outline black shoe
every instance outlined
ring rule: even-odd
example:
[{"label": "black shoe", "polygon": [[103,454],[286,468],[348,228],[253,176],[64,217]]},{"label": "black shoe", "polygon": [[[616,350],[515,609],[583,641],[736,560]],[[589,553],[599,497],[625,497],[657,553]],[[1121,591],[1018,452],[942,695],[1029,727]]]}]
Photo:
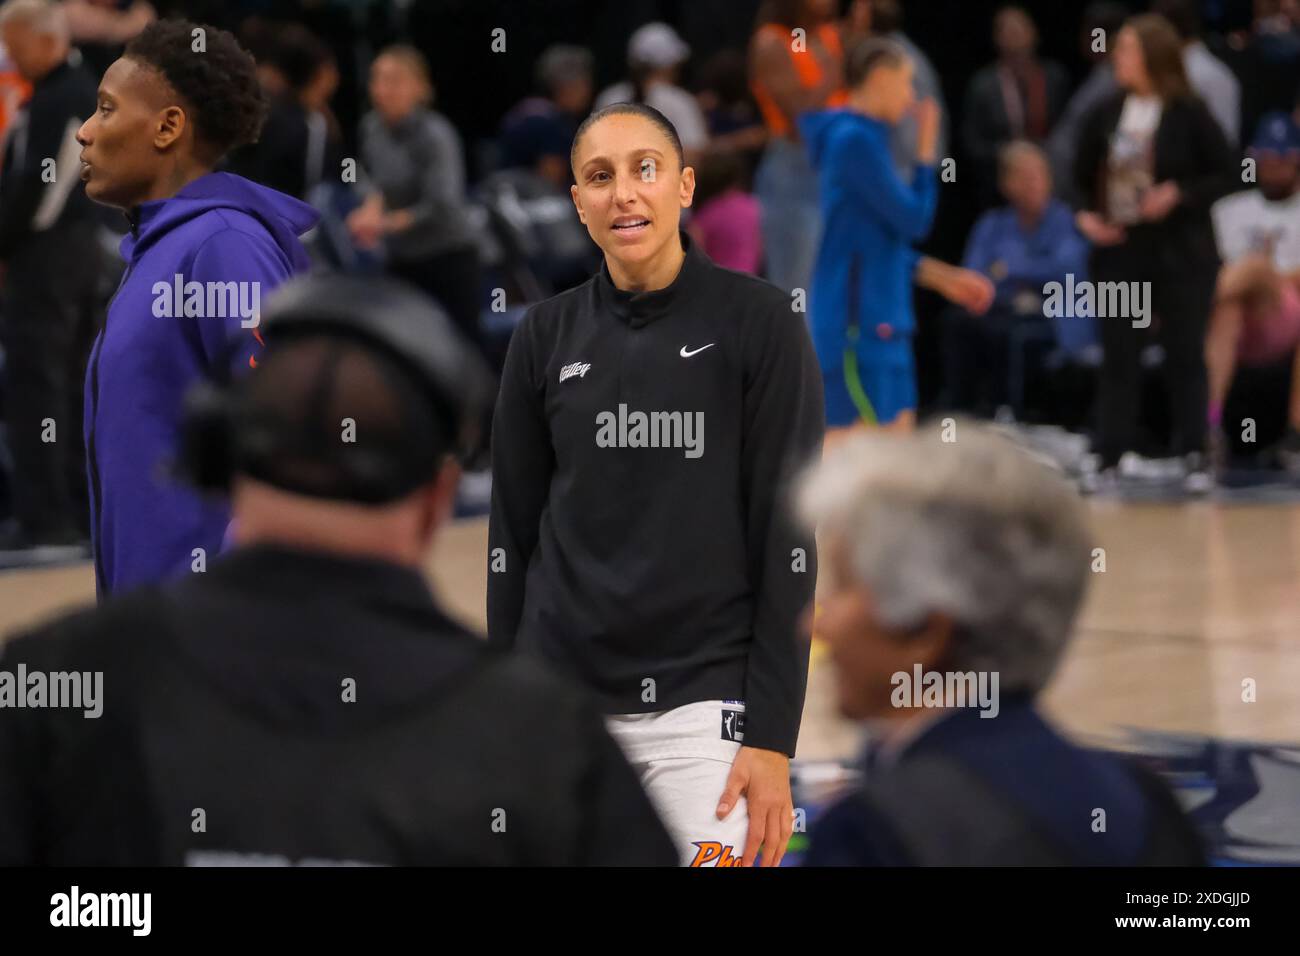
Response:
[{"label": "black shoe", "polygon": [[1286,471],[1293,475],[1300,475],[1300,431],[1293,427],[1289,427],[1279,443],[1274,447],[1278,460]]}]

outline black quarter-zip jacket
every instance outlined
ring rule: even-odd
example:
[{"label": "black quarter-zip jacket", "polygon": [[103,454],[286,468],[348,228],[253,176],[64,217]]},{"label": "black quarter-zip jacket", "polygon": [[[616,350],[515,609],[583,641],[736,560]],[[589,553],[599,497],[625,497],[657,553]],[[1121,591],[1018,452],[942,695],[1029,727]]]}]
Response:
[{"label": "black quarter-zip jacket", "polygon": [[686,257],[675,281],[665,289],[637,294],[616,289],[605,266],[590,281],[530,308],[514,334],[506,360],[493,428],[493,492],[489,538],[488,639],[538,654],[597,693],[610,714],[660,711],[702,700],[744,700],[746,707],[745,745],[794,754],[806,685],[808,645],[799,632],[799,618],[814,596],[816,569],[814,540],[791,513],[791,479],[820,453],[824,424],[822,383],[805,322],[782,291],[760,279],[717,267],[683,235]]}]

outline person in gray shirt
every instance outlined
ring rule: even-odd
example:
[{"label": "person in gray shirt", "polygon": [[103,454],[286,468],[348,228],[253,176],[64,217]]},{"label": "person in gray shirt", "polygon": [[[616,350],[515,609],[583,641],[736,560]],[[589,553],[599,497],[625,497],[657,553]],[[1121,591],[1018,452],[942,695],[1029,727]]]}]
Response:
[{"label": "person in gray shirt", "polygon": [[433,87],[425,57],[412,46],[398,45],[383,49],[372,64],[369,91],[373,109],[363,117],[360,128],[362,180],[366,198],[347,220],[352,240],[365,250],[383,246],[389,273],[418,285],[442,305],[471,340],[479,344],[480,271],[476,229],[466,197],[466,176],[460,136],[448,120],[432,109]]},{"label": "person in gray shirt", "polygon": [[1084,121],[1096,106],[1118,90],[1109,56],[1110,47],[1129,13],[1128,8],[1113,0],[1100,0],[1085,8],[1080,28],[1080,54],[1094,65],[1087,77],[1074,92],[1048,138],[1046,146],[1052,165],[1053,178],[1059,197],[1077,206],[1084,201],[1075,188],[1074,162]]}]

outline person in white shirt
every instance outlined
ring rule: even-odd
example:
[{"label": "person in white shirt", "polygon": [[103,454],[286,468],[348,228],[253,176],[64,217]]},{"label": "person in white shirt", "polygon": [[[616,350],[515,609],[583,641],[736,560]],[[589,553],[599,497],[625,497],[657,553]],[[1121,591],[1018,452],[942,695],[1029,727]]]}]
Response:
[{"label": "person in white shirt", "polygon": [[1266,366],[1290,360],[1293,369],[1288,414],[1288,430],[1278,450],[1287,467],[1300,466],[1300,128],[1292,117],[1278,110],[1263,117],[1249,152],[1256,165],[1257,188],[1222,198],[1212,208],[1215,235],[1224,264],[1221,271],[1206,346],[1206,358],[1210,389],[1209,426],[1222,447],[1222,413],[1238,366]]},{"label": "person in white shirt", "polygon": [[1191,86],[1196,94],[1200,96],[1223,131],[1230,144],[1235,147],[1241,142],[1241,84],[1229,67],[1209,50],[1201,39],[1202,25],[1197,0],[1156,0],[1151,11],[1165,17],[1177,30],[1184,44],[1183,53],[1184,66]]},{"label": "person in white shirt", "polygon": [[633,33],[628,44],[629,79],[608,87],[596,97],[593,112],[619,102],[641,102],[657,110],[671,122],[677,131],[686,154],[687,164],[691,166],[708,144],[708,132],[706,120],[694,96],[675,84],[679,67],[690,57],[690,48],[670,25],[659,22],[643,25]]}]

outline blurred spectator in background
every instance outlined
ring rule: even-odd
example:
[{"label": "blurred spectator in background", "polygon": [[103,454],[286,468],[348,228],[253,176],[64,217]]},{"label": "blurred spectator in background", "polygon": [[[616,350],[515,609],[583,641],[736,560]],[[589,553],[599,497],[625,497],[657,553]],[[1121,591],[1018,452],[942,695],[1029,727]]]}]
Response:
[{"label": "blurred spectator in background", "polygon": [[690,57],[690,49],[673,28],[666,23],[654,22],[638,28],[629,39],[627,57],[629,78],[602,91],[594,102],[594,111],[619,102],[645,103],[661,112],[676,128],[684,150],[686,165],[692,165],[708,144],[708,127],[695,96],[676,85],[680,66]]},{"label": "blurred spectator in background", "polygon": [[[884,425],[907,431],[914,423],[918,400],[913,349],[915,322],[912,304],[913,280],[981,314],[993,300],[993,285],[981,275],[922,256],[914,247],[931,230],[937,199],[937,163],[938,106],[930,100],[915,104],[911,62],[902,48],[885,39],[861,40],[849,53],[846,71],[849,93],[846,109],[806,112],[798,122],[819,177],[825,226],[807,306],[814,347],[823,374],[828,440],[835,440],[847,429],[860,425]],[[906,184],[893,163],[889,147],[889,129],[915,107],[919,136],[914,181]]]},{"label": "blurred spectator in background", "polygon": [[997,61],[975,73],[967,88],[963,120],[963,141],[968,157],[974,162],[977,197],[981,206],[993,205],[997,197],[997,155],[1001,146],[1013,139],[1023,139],[1042,144],[1065,107],[1070,87],[1068,76],[1060,64],[1037,57],[1038,32],[1027,11],[1018,7],[1005,7],[998,12],[993,22],[993,38],[998,54]]},{"label": "blurred spectator in background", "polygon": [[[929,58],[902,30],[904,15],[901,0],[852,0],[845,29],[854,40],[873,35],[890,40],[902,48],[912,62],[914,91],[917,101],[931,99],[939,106],[940,118],[936,156],[948,157],[948,117],[939,76]],[[917,122],[914,116],[908,115],[892,131],[890,137],[891,151],[896,167],[906,180],[910,181],[916,154]]]},{"label": "blurred spectator in background", "polygon": [[1295,0],[1254,0],[1254,17],[1249,31],[1230,34],[1223,55],[1240,78],[1242,86],[1242,129],[1254,130],[1264,114],[1277,110],[1290,111],[1296,106],[1297,95],[1300,91],[1300,3]]},{"label": "blurred spectator in background", "polygon": [[[805,865],[1196,865],[1205,862],[1199,840],[1177,801],[1155,774],[1114,755],[1082,748],[1066,739],[1040,715],[1035,703],[1063,656],[1087,586],[1092,543],[1085,508],[1071,487],[1004,438],[973,422],[957,420],[954,441],[937,424],[914,436],[858,436],[831,452],[800,489],[804,515],[818,527],[822,572],[816,624],[834,659],[841,714],[870,724],[862,786],[827,809],[814,827]],[[1105,808],[1105,827],[1096,827],[1098,808]],[[943,693],[931,694],[934,677]]]},{"label": "blurred spectator in background", "polygon": [[592,76],[593,58],[589,49],[570,45],[554,45],[544,51],[536,66],[537,83],[542,94],[527,97],[510,110],[501,122],[499,137],[499,167],[507,169],[529,169],[563,190],[573,181],[569,157],[574,134],[592,102],[593,84]]},{"label": "blurred spectator in background", "polygon": [[97,215],[81,184],[77,131],[84,119],[96,112],[96,82],[71,49],[65,11],[51,0],[10,0],[0,8],[0,38],[17,69],[34,90],[9,131],[0,172],[0,258],[6,265],[3,305],[0,314],[5,362],[5,414],[15,470],[13,480],[15,524],[0,531],[0,551],[66,547],[87,540],[89,516],[82,435],[82,390],[85,366],[97,319],[96,283],[101,259],[96,226]]},{"label": "blurred spectator in background", "polygon": [[693,214],[687,229],[708,257],[719,266],[756,275],[762,264],[761,211],[756,198],[743,188],[744,165],[735,152],[710,150],[696,165],[696,183],[692,207]]},{"label": "blurred spectator in background", "polygon": [[441,303],[470,341],[481,342],[478,326],[480,299],[477,234],[466,199],[466,177],[460,136],[448,120],[431,108],[434,92],[425,57],[411,46],[397,45],[384,49],[371,64],[370,98],[373,109],[363,118],[361,134],[366,200],[346,220],[355,242],[364,249],[383,244],[389,271],[417,285]]},{"label": "blurred spectator in background", "polygon": [[[1122,90],[1099,105],[1086,121],[1075,166],[1084,208],[1077,214],[1078,227],[1094,246],[1089,269],[1094,283],[1124,283],[1130,307],[1123,316],[1097,312],[1104,352],[1099,399],[1098,447],[1105,480],[1113,477],[1122,457],[1136,449],[1141,408],[1141,353],[1153,313],[1157,317],[1173,426],[1172,449],[1181,459],[1188,492],[1208,492],[1210,481],[1205,458],[1208,391],[1204,357],[1204,344],[1219,263],[1210,216],[1210,205],[1239,185],[1238,168],[1221,129],[1187,82],[1179,36],[1165,18],[1147,13],[1129,20],[1119,33],[1113,53],[1115,79]],[[1133,304],[1145,296],[1145,314],[1139,315]]]},{"label": "blurred spectator in background", "polygon": [[22,107],[31,94],[31,85],[18,69],[12,58],[0,42],[0,138],[3,138],[6,132],[18,115]]},{"label": "blurred spectator in background", "polygon": [[[277,28],[266,58],[280,81],[273,80],[267,92],[271,107],[259,141],[235,152],[230,158],[231,171],[298,198],[307,199],[314,188],[323,181],[340,182],[343,139],[329,104],[338,86],[339,74],[330,49],[304,27],[290,23]],[[267,76],[259,62],[259,78]]]},{"label": "blurred spectator in background", "polygon": [[1225,458],[1222,414],[1238,365],[1253,367],[1286,363],[1292,367],[1287,432],[1279,449],[1290,468],[1300,463],[1300,128],[1287,113],[1277,112],[1264,117],[1249,150],[1256,161],[1257,188],[1223,198],[1212,207],[1215,234],[1224,263],[1220,276],[1206,349],[1209,384],[1209,428],[1218,459]]},{"label": "blurred spectator in background", "polygon": [[1023,358],[1024,344],[1018,335],[1047,325],[1058,348],[1073,354],[1096,341],[1093,316],[1060,318],[1054,326],[1044,315],[1045,285],[1051,282],[1065,283],[1068,274],[1077,282],[1087,279],[1088,245],[1075,227],[1073,212],[1063,201],[1053,198],[1050,165],[1041,147],[1019,139],[1003,147],[1000,154],[1000,187],[1008,205],[983,213],[968,239],[963,266],[988,276],[996,286],[993,304],[988,314],[978,318],[958,309],[950,310],[945,349],[947,407],[986,415],[1009,403],[1018,414],[1021,397],[1011,388],[1016,358]]},{"label": "blurred spectator in background", "polygon": [[66,14],[72,43],[82,52],[88,70],[98,78],[121,54],[125,44],[156,19],[157,14],[153,6],[145,0],[63,0],[62,5]]},{"label": "blurred spectator in background", "polygon": [[1084,60],[1093,64],[1091,70],[1070,98],[1049,137],[1047,144],[1057,193],[1077,207],[1082,201],[1075,193],[1074,161],[1077,153],[1079,136],[1084,119],[1100,103],[1117,91],[1110,56],[1117,34],[1130,13],[1125,6],[1112,0],[1100,0],[1085,8],[1080,28],[1079,51]]},{"label": "blurred spectator in background", "polygon": [[1192,90],[1203,100],[1223,131],[1230,146],[1236,148],[1240,142],[1241,102],[1241,84],[1224,62],[1209,51],[1202,39],[1202,22],[1198,0],[1154,0],[1150,11],[1165,17],[1176,29],[1183,43],[1183,57],[1185,70]]},{"label": "blurred spectator in background", "polygon": [[755,176],[754,191],[761,204],[766,278],[784,290],[809,290],[822,226],[817,176],[796,124],[802,113],[844,104],[844,56],[840,32],[832,19],[836,8],[835,0],[766,0],[760,9],[758,25],[750,44],[751,87],[770,137]]},{"label": "blurred spectator in background", "polygon": [[697,98],[708,128],[710,150],[737,153],[742,159],[744,185],[747,189],[752,181],[752,175],[767,139],[767,131],[749,89],[747,66],[743,52],[725,49],[712,57],[700,68]]}]

